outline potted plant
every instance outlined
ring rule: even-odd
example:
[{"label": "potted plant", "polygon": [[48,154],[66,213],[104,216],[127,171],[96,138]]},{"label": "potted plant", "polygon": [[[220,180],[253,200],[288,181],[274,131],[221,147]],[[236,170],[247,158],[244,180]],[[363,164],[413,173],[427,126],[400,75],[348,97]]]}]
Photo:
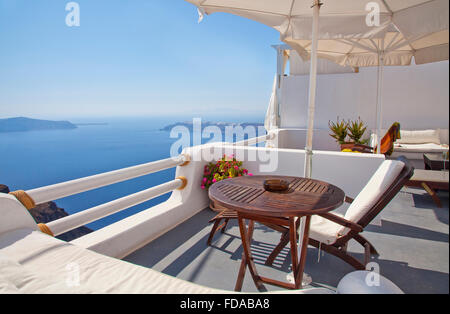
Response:
[{"label": "potted plant", "polygon": [[362,140],[362,138],[365,133],[367,129],[367,128],[361,118],[357,118],[359,119],[355,121],[350,121],[348,125],[349,136],[353,141],[356,144],[366,145],[368,143],[368,139]]},{"label": "potted plant", "polygon": [[367,146],[369,139],[362,139],[367,129],[364,123],[359,116],[358,120],[353,121],[349,121],[347,125],[348,131],[348,135],[352,142],[341,144],[341,151],[348,151],[348,150],[360,152],[368,152],[372,150],[371,148]]},{"label": "potted plant", "polygon": [[[370,149],[370,147],[366,146],[370,139],[362,139],[367,129],[364,122],[359,118],[355,121],[350,121],[346,122],[345,120],[340,121],[338,116],[337,122],[330,121],[329,124],[330,129],[333,133],[329,135],[336,139],[342,151],[347,152],[368,152]],[[347,137],[349,137],[350,141],[346,141]]]},{"label": "potted plant", "polygon": [[[253,176],[247,169],[243,168],[243,162],[238,160],[233,156],[229,156],[225,155],[215,163],[210,163],[204,167],[204,173],[201,185],[202,190],[207,190],[215,183],[226,179],[248,175]],[[219,206],[215,205],[211,201],[210,208],[215,211],[221,211],[224,209]]]},{"label": "potted plant", "polygon": [[339,116],[336,123],[331,121],[329,121],[329,127],[332,132],[333,133],[329,135],[332,137],[341,145],[346,143],[345,141],[348,135],[348,123],[343,120],[339,122]]}]

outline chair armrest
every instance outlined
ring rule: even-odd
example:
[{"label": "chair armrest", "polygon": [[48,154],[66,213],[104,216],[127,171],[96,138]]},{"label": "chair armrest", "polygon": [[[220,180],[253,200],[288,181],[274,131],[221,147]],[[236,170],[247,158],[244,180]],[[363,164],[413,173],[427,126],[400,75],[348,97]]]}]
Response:
[{"label": "chair armrest", "polygon": [[367,149],[372,149],[373,151],[374,147],[366,145],[360,144],[355,144],[355,147],[359,147]]},{"label": "chair armrest", "polygon": [[335,215],[331,213],[326,213],[324,214],[320,214],[320,216],[333,222],[343,226],[352,230],[359,233],[360,232],[364,231],[363,227],[342,217]]},{"label": "chair armrest", "polygon": [[372,153],[374,151],[374,147],[369,146],[361,144],[355,144],[353,148],[353,150],[358,151],[364,153]]}]

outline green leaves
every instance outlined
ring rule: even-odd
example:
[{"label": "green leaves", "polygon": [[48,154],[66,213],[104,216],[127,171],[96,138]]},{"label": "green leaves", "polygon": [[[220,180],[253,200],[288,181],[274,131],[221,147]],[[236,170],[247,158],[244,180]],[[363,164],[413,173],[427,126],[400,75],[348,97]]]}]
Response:
[{"label": "green leaves", "polygon": [[361,140],[362,136],[363,136],[367,129],[367,127],[365,127],[364,123],[359,117],[358,120],[354,121],[349,121],[348,128],[349,133],[349,137],[357,144],[366,144],[368,140]]},{"label": "green leaves", "polygon": [[366,144],[370,141],[367,139],[361,140],[367,129],[363,121],[359,118],[355,121],[350,120],[347,122],[344,120],[340,121],[338,116],[336,123],[329,120],[329,128],[333,133],[329,135],[335,139],[340,144],[345,144],[347,136],[356,144]]},{"label": "green leaves", "polygon": [[329,135],[336,139],[339,144],[341,144],[345,143],[345,140],[348,134],[348,123],[343,120],[339,122],[339,116],[336,123],[329,121],[329,124],[330,130],[334,133]]}]

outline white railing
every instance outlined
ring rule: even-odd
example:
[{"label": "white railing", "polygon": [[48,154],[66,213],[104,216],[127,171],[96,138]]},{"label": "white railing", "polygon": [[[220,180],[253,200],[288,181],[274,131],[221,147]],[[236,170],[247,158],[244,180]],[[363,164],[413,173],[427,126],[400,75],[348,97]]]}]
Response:
[{"label": "white railing", "polygon": [[[36,205],[59,199],[132,179],[175,167],[187,165],[191,159],[188,155],[180,155],[180,156],[113,171],[74,180],[39,188],[26,191],[26,194],[34,201]],[[60,235],[77,228],[111,215],[178,189],[181,190],[187,185],[187,179],[183,177],[179,177],[169,182],[112,201],[71,215],[48,223],[46,225],[55,236]],[[235,143],[232,145],[239,146],[249,146],[268,141],[274,139],[275,133],[262,136]]]},{"label": "white railing", "polygon": [[57,220],[49,223],[47,225],[55,236],[57,236],[103,218],[109,216],[126,209],[145,202],[159,196],[170,192],[174,190],[182,188],[185,183],[183,179],[177,178],[177,179],[143,191],[91,208],[83,211]]},{"label": "white railing", "polygon": [[[33,200],[36,205],[110,185],[139,177],[178,166],[183,166],[188,164],[190,160],[190,156],[184,155],[180,156],[122,169],[65,182],[35,189],[26,191],[26,195]],[[55,236],[57,236],[85,225],[147,201],[177,189],[184,189],[187,184],[187,178],[180,177],[168,182],[148,189],[83,211],[51,222],[46,225],[40,224],[40,228],[48,229]]]},{"label": "white railing", "polygon": [[181,154],[180,156],[131,167],[105,173],[65,182],[35,189],[26,191],[27,194],[33,199],[36,204],[41,204],[50,201],[52,201],[91,190],[110,185],[150,174],[178,166],[189,161],[189,157]]},{"label": "white railing", "polygon": [[239,146],[249,146],[254,145],[265,142],[269,140],[273,140],[275,138],[275,134],[273,133],[272,133],[259,137],[253,138],[238,142],[237,142],[232,145]]}]

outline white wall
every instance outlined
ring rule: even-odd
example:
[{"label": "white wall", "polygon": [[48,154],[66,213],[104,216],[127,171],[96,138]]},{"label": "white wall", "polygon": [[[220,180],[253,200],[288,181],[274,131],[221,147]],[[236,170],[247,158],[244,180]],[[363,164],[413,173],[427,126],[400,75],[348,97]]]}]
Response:
[{"label": "white wall", "polygon": [[[268,147],[276,147],[290,149],[297,149],[304,150],[306,146],[307,128],[299,129],[294,129],[290,128],[288,129],[279,129],[271,131],[277,135],[275,141],[267,141],[272,145]],[[314,150],[335,151],[340,151],[340,147],[337,143],[335,139],[330,136],[331,132],[327,129],[315,129],[314,132],[313,142],[313,146]]]},{"label": "white wall", "polygon": [[[417,66],[413,65],[409,67],[385,67],[383,96],[384,108],[384,123],[383,128],[388,128],[396,121],[400,122],[403,129],[448,128],[449,102],[449,65],[447,61],[437,63]],[[315,125],[316,129],[328,129],[328,120],[336,120],[337,116],[346,119],[356,119],[360,116],[368,124],[370,129],[375,129],[377,74],[377,68],[361,68],[360,74],[342,74],[320,75],[318,79],[318,86]],[[289,76],[284,79],[284,84],[282,88],[281,128],[307,128],[307,111],[309,76]]]}]

